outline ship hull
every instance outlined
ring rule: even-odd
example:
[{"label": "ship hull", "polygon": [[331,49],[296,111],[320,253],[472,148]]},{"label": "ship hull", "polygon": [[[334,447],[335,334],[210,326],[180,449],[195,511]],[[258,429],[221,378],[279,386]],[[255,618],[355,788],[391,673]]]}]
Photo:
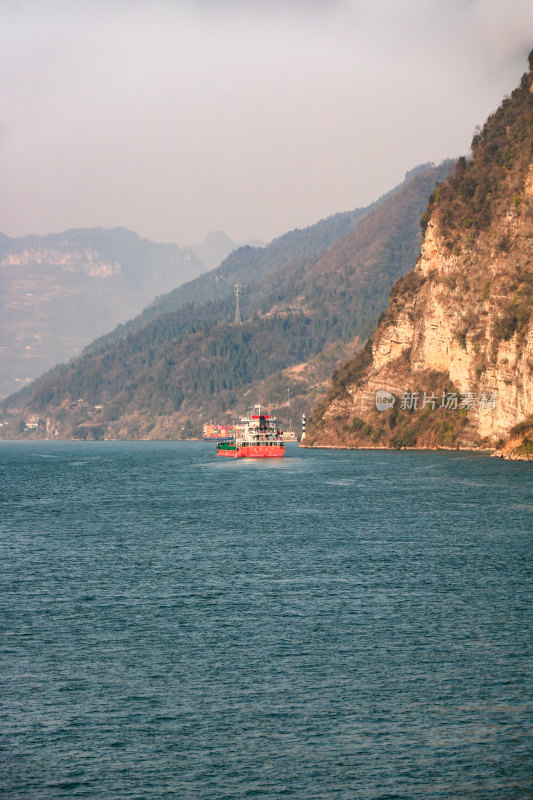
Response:
[{"label": "ship hull", "polygon": [[285,452],[285,447],[277,445],[273,446],[267,445],[243,445],[239,447],[239,457],[264,458],[275,458],[282,457]]},{"label": "ship hull", "polygon": [[248,445],[244,445],[224,447],[225,448],[217,447],[218,456],[234,458],[279,458],[283,456],[286,448],[282,445]]}]

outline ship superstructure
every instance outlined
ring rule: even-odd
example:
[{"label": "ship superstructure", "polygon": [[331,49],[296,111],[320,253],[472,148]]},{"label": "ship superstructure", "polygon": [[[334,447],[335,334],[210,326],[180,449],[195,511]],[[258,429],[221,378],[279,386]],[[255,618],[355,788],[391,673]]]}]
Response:
[{"label": "ship superstructure", "polygon": [[282,431],[278,429],[275,418],[270,416],[260,405],[256,405],[248,415],[241,418],[241,423],[236,428],[233,439],[228,442],[220,442],[217,446],[217,453],[221,456],[237,458],[249,457],[258,458],[274,458],[283,456],[285,452],[285,445]]}]

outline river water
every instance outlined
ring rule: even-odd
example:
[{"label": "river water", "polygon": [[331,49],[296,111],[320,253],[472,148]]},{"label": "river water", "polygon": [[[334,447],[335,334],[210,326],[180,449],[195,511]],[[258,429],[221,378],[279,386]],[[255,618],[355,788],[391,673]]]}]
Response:
[{"label": "river water", "polygon": [[0,442],[0,796],[7,798],[199,799],[282,798],[367,800],[449,798],[532,798],[533,668],[532,626],[533,474],[530,465],[463,453],[301,450],[289,445],[286,458],[276,462],[218,459],[213,445],[201,443]]}]

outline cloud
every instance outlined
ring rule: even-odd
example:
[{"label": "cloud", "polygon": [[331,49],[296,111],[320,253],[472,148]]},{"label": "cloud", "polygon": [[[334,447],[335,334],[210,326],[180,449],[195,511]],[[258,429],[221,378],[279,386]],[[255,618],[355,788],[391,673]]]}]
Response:
[{"label": "cloud", "polygon": [[124,225],[152,238],[188,242],[200,239],[210,229],[225,229],[233,238],[271,237],[329,214],[369,202],[396,183],[413,165],[466,152],[473,130],[516,84],[526,67],[527,35],[533,28],[533,4],[519,0],[411,0],[265,1],[253,0],[157,2],[30,1],[5,4],[2,50],[5,104],[0,118],[1,164],[5,180],[0,206],[5,232],[12,235],[90,225]]}]

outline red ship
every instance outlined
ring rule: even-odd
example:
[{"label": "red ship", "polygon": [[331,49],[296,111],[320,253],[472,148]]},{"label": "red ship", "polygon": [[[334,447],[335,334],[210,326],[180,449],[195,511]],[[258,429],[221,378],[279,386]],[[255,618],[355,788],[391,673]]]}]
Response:
[{"label": "red ship", "polygon": [[285,445],[283,437],[283,432],[277,429],[275,418],[261,410],[261,405],[254,407],[252,414],[241,418],[241,423],[236,429],[233,439],[228,442],[220,442],[217,446],[217,452],[219,456],[238,458],[248,457],[257,458],[278,458],[283,456],[285,452]]}]

